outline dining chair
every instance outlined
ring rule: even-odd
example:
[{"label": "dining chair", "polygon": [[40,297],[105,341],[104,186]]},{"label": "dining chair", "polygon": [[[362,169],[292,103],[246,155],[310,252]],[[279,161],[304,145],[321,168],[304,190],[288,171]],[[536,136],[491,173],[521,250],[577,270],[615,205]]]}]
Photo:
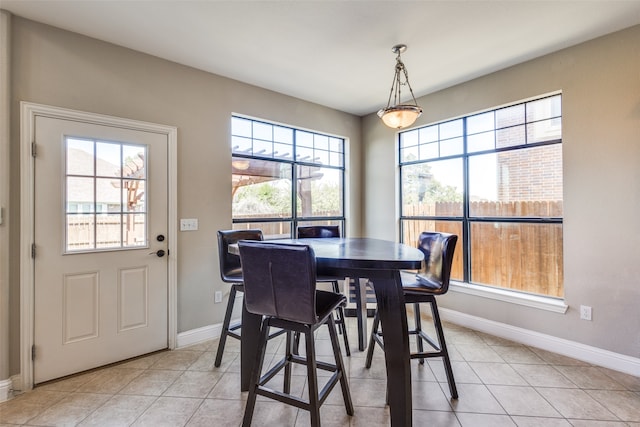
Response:
[{"label": "dining chair", "polygon": [[[407,332],[411,335],[416,335],[417,352],[411,352],[411,359],[419,359],[422,365],[425,358],[436,357],[442,357],[452,399],[457,399],[458,395],[442,325],[435,297],[444,294],[448,291],[454,252],[458,236],[452,234],[435,232],[421,232],[418,241],[418,249],[424,253],[424,259],[421,270],[416,273],[401,271],[401,277],[405,304],[413,304],[415,327]],[[370,368],[376,343],[384,348],[383,334],[379,329],[380,320],[377,311],[373,323],[371,337],[367,351],[366,368]],[[430,303],[433,320],[437,337],[437,341],[422,330],[420,310],[420,303]],[[433,349],[425,352],[423,341]]]},{"label": "dining chair", "polygon": [[[231,323],[237,292],[244,293],[243,280],[243,274],[239,256],[229,252],[229,245],[237,243],[240,240],[246,240],[263,241],[263,232],[258,229],[249,229],[247,230],[219,230],[217,233],[220,270],[221,279],[225,282],[231,284],[231,287],[220,337],[214,365],[216,367],[220,367],[227,338],[230,337],[240,340],[242,335],[238,331],[241,327],[241,321]],[[272,337],[281,334],[281,333],[275,333]]]},{"label": "dining chair", "polygon": [[[317,226],[297,226],[297,238],[323,238],[340,237],[340,233],[339,226],[333,225],[321,225]],[[350,357],[351,353],[346,326],[344,307],[339,305],[336,310],[336,317],[335,322],[339,329],[339,330],[343,337],[346,355]],[[333,292],[337,293],[341,293],[338,281],[344,278],[339,278],[327,276],[320,276],[315,280],[320,283],[331,283],[332,285]],[[299,339],[299,334],[295,334],[295,338],[297,347]]]},{"label": "dining chair", "polygon": [[[354,411],[333,316],[335,309],[346,303],[346,297],[341,294],[316,289],[316,261],[313,249],[306,245],[293,245],[241,240],[238,244],[244,274],[245,308],[249,313],[262,316],[260,339],[251,377],[243,421],[243,427],[251,426],[257,395],[262,396],[309,411],[312,426],[320,426],[320,407],[334,387],[340,383],[347,414],[352,416]],[[284,357],[262,375],[268,336],[272,326],[286,331],[286,347]],[[316,360],[314,332],[323,325],[328,326],[335,364]],[[293,363],[307,366],[308,401],[291,394],[291,372]],[[306,347],[305,358],[293,353],[293,332],[304,334]],[[317,369],[325,370],[333,373],[319,392]],[[281,391],[270,385],[271,380],[284,368],[284,381]]]}]

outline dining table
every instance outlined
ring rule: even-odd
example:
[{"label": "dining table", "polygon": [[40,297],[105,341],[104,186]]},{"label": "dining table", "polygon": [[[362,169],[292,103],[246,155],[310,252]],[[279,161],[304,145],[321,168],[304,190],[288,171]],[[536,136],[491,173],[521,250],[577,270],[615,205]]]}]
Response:
[{"label": "dining table", "polygon": [[[305,238],[303,239],[283,239],[269,240],[269,243],[296,244],[307,245],[313,249],[316,257],[317,274],[325,276],[367,278],[373,283],[381,325],[384,332],[384,345],[391,427],[406,427],[412,425],[411,371],[408,327],[401,281],[400,270],[408,269],[415,270],[419,269],[424,258],[423,253],[416,248],[392,241],[370,238]],[[241,350],[241,388],[243,392],[248,390],[259,341],[261,316],[249,313],[243,304],[242,319]]]}]

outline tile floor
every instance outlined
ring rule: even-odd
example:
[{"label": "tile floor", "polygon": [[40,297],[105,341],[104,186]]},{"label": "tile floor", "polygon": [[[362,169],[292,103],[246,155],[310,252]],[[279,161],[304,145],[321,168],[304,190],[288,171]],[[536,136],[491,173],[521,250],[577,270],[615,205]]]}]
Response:
[{"label": "tile floor", "polygon": [[[640,378],[584,363],[546,351],[525,346],[447,323],[446,333],[459,393],[459,400],[450,399],[441,359],[430,359],[423,367],[413,360],[413,426],[492,426],[640,426]],[[213,367],[217,339],[174,351],[161,352],[43,385],[0,405],[0,427],[19,425],[32,426],[240,426],[247,394],[239,391],[239,341],[231,339],[228,343],[221,368]],[[355,320],[349,317],[348,324],[353,356],[345,359],[355,411],[353,418],[346,415],[339,386],[334,389],[321,409],[322,426],[389,426],[389,411],[385,404],[385,373],[382,352],[377,348],[372,369],[364,369],[365,353],[357,350]],[[254,418],[253,426],[309,426],[308,413],[259,397]],[[318,352],[322,359],[331,354],[326,329],[318,339]],[[294,388],[304,395],[305,378],[303,369],[295,370]],[[282,336],[270,341],[268,352],[271,358],[284,346]]]}]

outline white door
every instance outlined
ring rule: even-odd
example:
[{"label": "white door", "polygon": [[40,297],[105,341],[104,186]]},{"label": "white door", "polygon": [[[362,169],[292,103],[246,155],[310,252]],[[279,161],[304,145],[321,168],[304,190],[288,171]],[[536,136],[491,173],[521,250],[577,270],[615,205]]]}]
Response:
[{"label": "white door", "polygon": [[168,281],[167,230],[168,226],[167,175],[167,135],[143,131],[48,117],[35,116],[35,138],[36,142],[34,204],[35,265],[34,278],[34,383],[39,383],[168,347]]}]

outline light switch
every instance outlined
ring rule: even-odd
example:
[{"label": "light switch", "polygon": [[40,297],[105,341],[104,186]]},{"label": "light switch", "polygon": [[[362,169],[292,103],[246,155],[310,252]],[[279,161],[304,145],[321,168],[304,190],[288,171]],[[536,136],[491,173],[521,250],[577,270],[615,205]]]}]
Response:
[{"label": "light switch", "polygon": [[180,219],[180,231],[193,231],[198,230],[198,219]]}]

